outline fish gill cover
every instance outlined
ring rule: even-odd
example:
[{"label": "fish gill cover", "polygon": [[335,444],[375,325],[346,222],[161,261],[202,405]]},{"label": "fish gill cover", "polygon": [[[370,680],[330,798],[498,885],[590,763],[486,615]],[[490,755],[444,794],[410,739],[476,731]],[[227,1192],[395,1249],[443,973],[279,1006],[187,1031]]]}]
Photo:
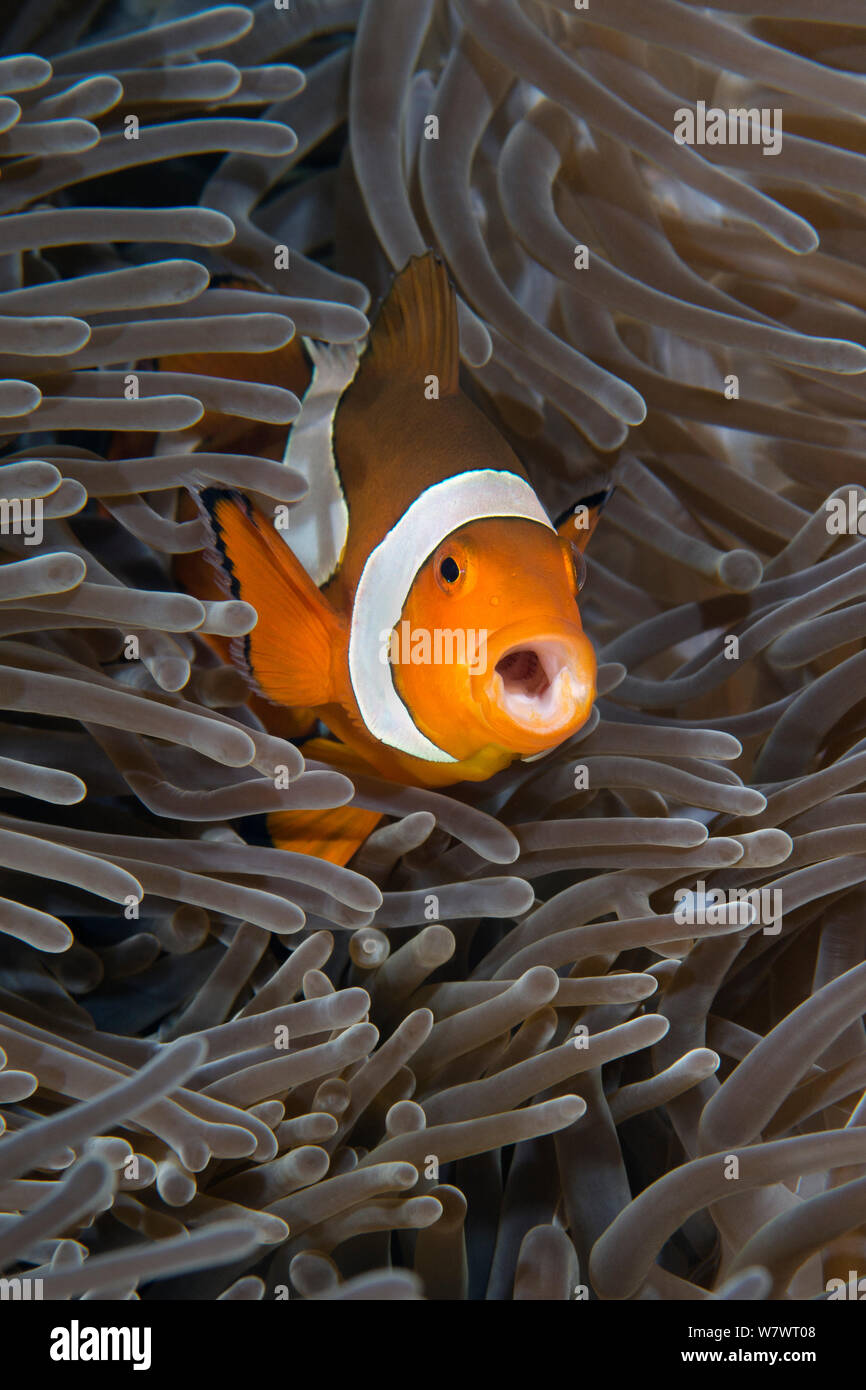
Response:
[{"label": "fish gill cover", "polygon": [[[866,26],[854,0],[588,0],[269,0],[252,6],[28,0],[4,9],[0,71],[0,544],[0,865],[0,1275],[41,1281],[45,1299],[812,1299],[866,1264],[866,648],[866,430]],[[216,408],[243,432],[294,420],[296,395],[249,373],[159,372],[164,356],[270,354],[298,335],[335,345],[357,343],[394,273],[432,246],[459,292],[463,383],[517,452],[550,517],[612,478],[617,488],[591,544],[580,612],[600,660],[594,715],[563,747],[478,783],[435,792],[304,764],[303,746],[266,730],[247,706],[244,679],[203,637],[244,637],[256,618],[248,603],[200,601],[174,583],[172,561],[206,546],[204,522],[179,511],[189,487],[247,488],[270,507],[298,502],[298,476],[255,451],[190,449],[197,421]],[[383,814],[348,867],[247,842],[249,816],[340,805]]]}]

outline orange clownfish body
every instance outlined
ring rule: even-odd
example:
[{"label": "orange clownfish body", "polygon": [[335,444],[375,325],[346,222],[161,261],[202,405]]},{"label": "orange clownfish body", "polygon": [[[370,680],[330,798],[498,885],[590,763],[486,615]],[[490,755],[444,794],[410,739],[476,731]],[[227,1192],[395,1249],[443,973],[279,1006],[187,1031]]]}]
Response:
[{"label": "orange clownfish body", "polygon": [[[432,786],[487,778],[517,758],[535,757],[565,741],[587,721],[595,694],[596,660],[578,612],[580,553],[593,527],[571,532],[583,544],[561,537],[547,516],[519,460],[488,418],[460,391],[456,299],[441,263],[428,254],[412,261],[394,282],[364,349],[305,341],[292,360],[306,378],[302,409],[283,446],[283,462],[306,479],[308,490],[283,527],[241,492],[215,487],[202,488],[197,499],[209,526],[222,587],[255,606],[259,620],[237,653],[255,692],[280,709],[299,709],[320,720],[341,744],[316,741],[312,752],[349,771],[365,768],[401,782]],[[202,594],[201,574],[190,561],[180,561],[177,572],[185,586]],[[602,494],[587,500],[595,514],[607,498]]]}]

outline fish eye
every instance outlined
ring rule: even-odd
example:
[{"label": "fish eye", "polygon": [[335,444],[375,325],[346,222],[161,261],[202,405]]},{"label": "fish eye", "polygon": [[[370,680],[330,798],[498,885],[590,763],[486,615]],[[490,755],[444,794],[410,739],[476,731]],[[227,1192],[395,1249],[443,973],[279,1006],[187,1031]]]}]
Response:
[{"label": "fish eye", "polygon": [[442,577],[447,583],[452,584],[459,578],[460,570],[458,563],[452,556],[448,555],[440,563],[439,571]]},{"label": "fish eye", "polygon": [[467,592],[467,583],[471,588],[471,577],[468,572],[470,567],[467,546],[450,536],[443,542],[433,558],[433,572],[437,583],[441,590],[450,595]]}]

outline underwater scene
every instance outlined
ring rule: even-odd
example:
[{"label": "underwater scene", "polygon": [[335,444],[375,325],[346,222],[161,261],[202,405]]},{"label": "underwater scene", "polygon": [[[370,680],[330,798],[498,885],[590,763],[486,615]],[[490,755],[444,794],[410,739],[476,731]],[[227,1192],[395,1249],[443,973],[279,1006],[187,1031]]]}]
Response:
[{"label": "underwater scene", "polygon": [[[265,0],[207,7],[195,0],[19,0],[0,22],[0,1303],[101,1304],[120,1326],[155,1304],[291,1301],[572,1301],[584,1337],[609,1304],[675,1304],[709,1328],[731,1302],[808,1324],[817,1303],[866,1298],[866,5],[851,0]],[[50,1350],[54,1361],[106,1359],[85,1310]],[[808,1361],[806,1326],[777,1355]]]}]

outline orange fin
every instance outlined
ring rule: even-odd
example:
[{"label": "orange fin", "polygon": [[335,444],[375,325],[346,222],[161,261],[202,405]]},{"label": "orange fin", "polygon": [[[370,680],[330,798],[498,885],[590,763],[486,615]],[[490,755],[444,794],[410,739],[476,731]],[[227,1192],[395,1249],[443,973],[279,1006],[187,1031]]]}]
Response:
[{"label": "orange fin", "polygon": [[381,777],[381,773],[372,762],[368,761],[364,756],[346,744],[333,738],[323,737],[305,739],[300,748],[305,760],[322,761],[351,778],[353,774]]},{"label": "orange fin", "polygon": [[268,834],[274,847],[310,855],[343,866],[350,860],[382,818],[382,813],[349,806],[314,811],[304,810],[271,813],[266,820]]},{"label": "orange fin", "polygon": [[259,619],[254,629],[235,646],[232,655],[244,667],[260,693],[275,704],[315,708],[338,699],[341,687],[338,664],[345,655],[347,625],[323,596],[268,519],[237,491],[206,487],[199,495],[202,510],[211,528],[215,553],[209,556],[221,572],[226,592],[255,606]]},{"label": "orange fin", "polygon": [[459,387],[459,338],[456,297],[445,267],[433,252],[412,258],[393,282],[372,328],[367,349],[363,355],[356,380],[365,375],[396,377],[401,380],[418,379],[423,385],[430,373],[438,376],[440,395],[455,394]]},{"label": "orange fin", "polygon": [[616,489],[614,485],[598,490],[588,495],[556,520],[556,528],[560,537],[572,543],[581,553],[585,550],[595,530],[602,512]]}]

